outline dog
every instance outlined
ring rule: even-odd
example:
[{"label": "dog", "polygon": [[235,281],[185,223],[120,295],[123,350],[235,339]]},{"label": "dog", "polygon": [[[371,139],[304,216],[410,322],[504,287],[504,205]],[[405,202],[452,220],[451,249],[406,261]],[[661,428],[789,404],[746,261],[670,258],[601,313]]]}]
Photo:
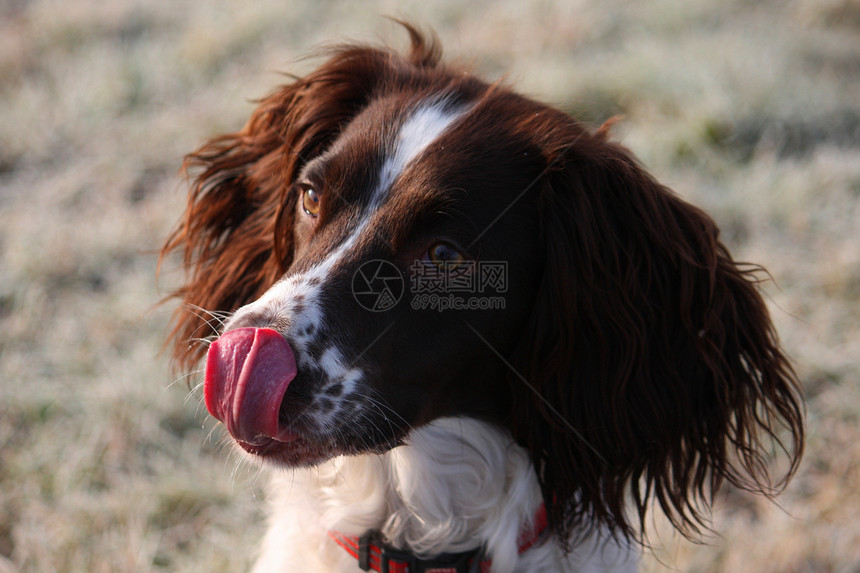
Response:
[{"label": "dog", "polygon": [[[803,446],[803,408],[796,376],[780,345],[758,286],[762,268],[733,261],[712,218],[656,181],[626,148],[611,140],[608,124],[596,129],[558,110],[443,62],[437,41],[404,23],[412,44],[407,54],[362,44],[333,48],[323,65],[263,98],[242,131],[213,138],[185,159],[191,189],[184,217],[166,243],[162,254],[181,251],[187,271],[173,333],[176,363],[188,370],[205,357],[204,401],[246,456],[275,468],[270,491],[271,516],[255,571],[531,572],[535,571],[635,571],[648,510],[656,507],[686,536],[708,530],[707,513],[714,494],[726,483],[767,495],[775,495],[797,469]],[[786,475],[771,478],[768,464],[772,443],[788,458]]]}]

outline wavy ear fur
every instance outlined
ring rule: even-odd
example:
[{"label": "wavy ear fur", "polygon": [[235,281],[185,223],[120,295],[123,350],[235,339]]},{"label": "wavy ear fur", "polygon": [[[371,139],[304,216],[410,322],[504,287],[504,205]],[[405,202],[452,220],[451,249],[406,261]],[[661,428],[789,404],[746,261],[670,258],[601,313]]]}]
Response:
[{"label": "wavy ear fur", "polygon": [[[541,395],[537,397],[517,379],[511,382],[520,399],[514,399],[516,438],[530,450],[538,471],[551,522],[562,541],[570,542],[571,533],[601,523],[627,539],[643,535],[647,506],[657,504],[677,528],[688,536],[707,528],[707,510],[722,482],[772,495],[784,480],[770,481],[767,464],[772,443],[789,455],[788,479],[799,464],[803,441],[802,408],[795,376],[780,348],[757,283],[757,267],[736,263],[718,237],[718,227],[705,213],[680,199],[645,172],[624,148],[609,142],[600,133],[579,135],[554,163],[538,200],[546,259],[541,285],[530,325],[517,354],[523,375]],[[630,500],[637,510],[638,524],[624,510]]]},{"label": "wavy ear fur", "polygon": [[242,131],[213,138],[185,159],[183,171],[191,180],[191,189],[183,221],[168,239],[161,252],[162,259],[174,250],[182,251],[187,275],[185,283],[173,295],[185,303],[174,316],[174,359],[179,366],[188,370],[205,352],[205,345],[193,343],[216,333],[218,316],[256,299],[282,275],[292,262],[293,221],[296,197],[288,191],[303,163],[324,151],[351,117],[358,113],[383,86],[381,79],[407,75],[417,68],[433,68],[442,56],[435,42],[428,42],[411,26],[404,24],[413,44],[407,60],[381,49],[347,46],[334,49],[326,63],[306,77],[299,78],[263,99]]}]

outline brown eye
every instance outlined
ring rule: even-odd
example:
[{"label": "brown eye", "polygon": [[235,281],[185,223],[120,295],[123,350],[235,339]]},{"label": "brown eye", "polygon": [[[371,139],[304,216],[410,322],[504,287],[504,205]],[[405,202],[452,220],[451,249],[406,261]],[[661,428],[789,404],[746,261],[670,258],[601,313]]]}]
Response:
[{"label": "brown eye", "polygon": [[429,250],[427,255],[429,260],[437,267],[444,270],[452,270],[456,268],[466,260],[465,256],[448,243],[440,242],[433,245]]},{"label": "brown eye", "polygon": [[318,193],[312,188],[308,187],[303,190],[302,196],[303,208],[306,213],[312,216],[317,216],[320,209],[320,198]]}]

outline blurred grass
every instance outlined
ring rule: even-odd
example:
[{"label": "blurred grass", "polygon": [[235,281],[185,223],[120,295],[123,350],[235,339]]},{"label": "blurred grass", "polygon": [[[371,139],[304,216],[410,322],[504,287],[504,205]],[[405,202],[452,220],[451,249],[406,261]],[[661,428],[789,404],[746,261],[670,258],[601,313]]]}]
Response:
[{"label": "blurred grass", "polygon": [[809,411],[808,453],[800,473],[777,505],[732,491],[724,496],[713,517],[717,534],[700,546],[678,539],[655,517],[654,553],[646,556],[646,571],[860,571],[860,375],[860,30],[860,4],[857,0],[601,1],[401,2],[203,1],[6,0],[0,4],[0,571],[240,571],[246,569],[262,527],[257,473],[229,456],[200,406],[199,375],[176,379],[160,352],[171,307],[156,304],[178,279],[178,261],[168,261],[161,282],[155,282],[156,249],[181,212],[183,190],[176,174],[182,156],[211,134],[240,127],[258,98],[281,81],[276,72],[308,69],[299,58],[321,44],[351,39],[405,43],[402,33],[379,15],[399,16],[436,29],[450,56],[595,123],[623,114],[617,133],[663,181],[716,215],[736,256],[765,264],[776,280],[767,286],[775,320],[805,384]]}]

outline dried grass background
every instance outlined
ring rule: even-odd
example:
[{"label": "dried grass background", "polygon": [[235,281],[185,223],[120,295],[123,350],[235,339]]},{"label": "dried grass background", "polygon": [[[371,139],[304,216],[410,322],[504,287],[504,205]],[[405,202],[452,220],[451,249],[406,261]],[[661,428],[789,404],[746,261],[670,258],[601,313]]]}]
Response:
[{"label": "dried grass background", "polygon": [[713,518],[717,534],[696,545],[677,538],[655,517],[654,550],[645,556],[645,571],[794,572],[860,571],[860,326],[860,3],[856,0],[647,0],[369,2],[270,0],[248,3],[223,0],[0,0],[0,571],[241,571],[247,568],[262,529],[259,476],[228,455],[193,389],[200,375],[177,379],[160,353],[171,305],[156,305],[179,279],[178,261],[170,259],[156,281],[156,251],[181,212],[184,190],[177,173],[182,156],[211,134],[240,128],[257,99],[282,80],[279,71],[302,72],[314,63],[299,59],[322,44],[353,38],[405,46],[405,35],[381,15],[400,16],[437,31],[451,57],[467,62],[491,79],[506,76],[522,90],[596,123],[621,113],[625,119],[615,131],[662,180],[716,216],[736,257],[765,264],[776,281],[766,286],[773,314],[801,376],[808,404],[808,452],[798,476],[776,505],[732,491],[721,498]]}]

